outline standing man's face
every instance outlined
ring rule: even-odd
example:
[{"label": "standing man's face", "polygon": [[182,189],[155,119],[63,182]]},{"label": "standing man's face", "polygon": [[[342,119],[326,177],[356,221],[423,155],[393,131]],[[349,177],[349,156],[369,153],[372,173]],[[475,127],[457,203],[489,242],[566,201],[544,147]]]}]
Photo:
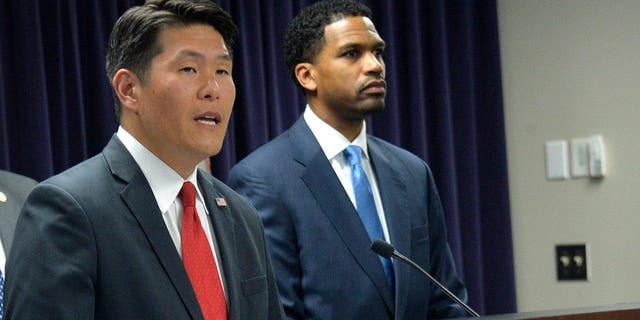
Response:
[{"label": "standing man's face", "polygon": [[347,17],[326,26],[324,32],[324,46],[310,67],[310,75],[313,80],[309,84],[308,90],[313,92],[310,99],[310,103],[318,115],[334,127],[344,125],[349,122],[360,122],[367,116],[382,111],[385,105],[384,99],[386,94],[385,67],[383,56],[385,44],[377,32],[370,18],[360,17]]},{"label": "standing man's face", "polygon": [[133,100],[123,104],[129,111],[122,125],[153,153],[184,177],[190,173],[200,161],[218,153],[221,149],[232,110],[236,92],[232,76],[232,60],[221,34],[212,27],[207,25],[196,24],[184,27],[169,28],[161,31],[158,39],[162,52],[153,58],[144,85],[136,77],[131,94]]}]

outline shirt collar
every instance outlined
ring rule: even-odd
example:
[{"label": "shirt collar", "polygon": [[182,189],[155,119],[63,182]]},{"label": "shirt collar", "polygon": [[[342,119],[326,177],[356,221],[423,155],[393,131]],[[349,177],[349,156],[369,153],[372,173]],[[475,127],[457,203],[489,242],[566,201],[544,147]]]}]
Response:
[{"label": "shirt collar", "polygon": [[327,158],[332,159],[343,152],[349,145],[358,145],[364,152],[365,159],[368,159],[366,126],[366,121],[363,120],[362,130],[354,140],[350,142],[348,139],[335,129],[318,117],[313,111],[307,103],[303,116],[305,121],[311,130],[321,147]]},{"label": "shirt collar", "polygon": [[186,180],[182,178],[179,174],[150,151],[120,125],[117,132],[117,136],[132,156],[142,171],[151,188],[159,208],[162,213],[166,212],[176,198],[185,181],[189,181],[193,183],[196,188],[199,199],[203,199],[198,187],[197,178],[197,169],[196,167]]}]

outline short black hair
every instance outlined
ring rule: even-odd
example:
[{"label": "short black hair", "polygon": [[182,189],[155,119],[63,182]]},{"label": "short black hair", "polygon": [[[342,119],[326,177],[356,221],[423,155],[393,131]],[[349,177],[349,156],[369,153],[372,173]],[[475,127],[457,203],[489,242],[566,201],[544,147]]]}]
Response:
[{"label": "short black hair", "polygon": [[[107,76],[111,84],[116,71],[122,68],[128,69],[135,73],[144,84],[151,62],[154,57],[162,52],[162,48],[158,42],[158,37],[161,31],[167,28],[178,26],[187,26],[195,24],[203,24],[211,26],[220,33],[231,55],[233,46],[238,33],[238,28],[232,20],[230,15],[216,4],[209,0],[147,0],[144,5],[130,8],[118,19],[113,28],[108,41],[105,64]],[[117,96],[114,96],[116,114],[119,120],[121,113],[121,106]]]},{"label": "short black hair", "polygon": [[371,10],[363,4],[354,1],[346,0],[325,0],[313,4],[303,9],[289,24],[285,34],[284,46],[285,56],[285,61],[290,74],[296,85],[300,86],[295,75],[295,68],[297,64],[305,62],[313,62],[324,46],[324,30],[326,26],[346,17],[357,17],[359,16],[371,18],[372,14]]}]

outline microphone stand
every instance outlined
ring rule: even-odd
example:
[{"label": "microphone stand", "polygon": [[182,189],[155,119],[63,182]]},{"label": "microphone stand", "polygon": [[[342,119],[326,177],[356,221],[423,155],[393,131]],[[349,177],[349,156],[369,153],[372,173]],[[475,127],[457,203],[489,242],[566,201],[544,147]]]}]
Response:
[{"label": "microphone stand", "polygon": [[463,307],[468,313],[475,317],[480,317],[480,315],[471,308],[460,299],[452,293],[443,285],[427,272],[417,264],[394,249],[392,245],[384,241],[380,240],[375,240],[371,246],[371,249],[376,253],[386,258],[392,257],[400,260],[410,265],[421,272],[424,275],[433,283],[444,292],[447,296],[453,300],[459,305]]}]

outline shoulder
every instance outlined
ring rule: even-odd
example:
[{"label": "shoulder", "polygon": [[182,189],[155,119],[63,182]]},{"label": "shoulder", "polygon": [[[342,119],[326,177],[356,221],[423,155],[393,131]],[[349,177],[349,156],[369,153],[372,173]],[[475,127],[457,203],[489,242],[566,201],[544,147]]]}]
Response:
[{"label": "shoulder", "polygon": [[26,201],[33,204],[45,205],[49,207],[56,207],[64,212],[66,208],[75,208],[86,212],[97,213],[98,211],[102,212],[106,207],[111,206],[118,197],[115,181],[118,180],[113,177],[104,158],[100,155],[97,155],[92,158],[86,160],[66,170],[43,181],[35,186],[30,193]]},{"label": "shoulder", "polygon": [[290,136],[290,131],[285,131],[274,139],[259,147],[250,153],[243,159],[239,162],[242,163],[261,164],[262,163],[266,164],[284,156],[290,154],[292,146],[289,138]]},{"label": "shoulder", "polygon": [[33,179],[22,175],[7,171],[0,170],[0,187],[18,191],[28,191],[38,183]]},{"label": "shoulder", "polygon": [[291,127],[270,141],[256,149],[239,162],[240,166],[269,169],[267,171],[274,171],[274,166],[287,168],[291,165],[290,161],[295,160],[305,161],[310,155],[314,155],[320,148],[313,134],[301,116]]},{"label": "shoulder", "polygon": [[425,161],[416,155],[407,150],[392,144],[380,138],[370,135],[367,137],[370,148],[370,152],[376,152],[390,159],[391,163],[402,163],[409,168],[416,169],[428,167]]},{"label": "shoulder", "polygon": [[374,165],[388,166],[394,174],[404,180],[407,185],[420,186],[427,189],[431,189],[435,190],[435,183],[433,173],[429,165],[421,158],[407,150],[394,145],[377,137],[368,136],[368,141],[370,154],[374,159]]},{"label": "shoulder", "polygon": [[272,140],[252,152],[233,166],[229,174],[229,182],[231,186],[235,188],[233,181],[238,178],[259,177],[265,178],[282,176],[288,173],[291,173],[294,167],[298,166],[295,155],[300,153],[296,150],[297,146],[291,141],[292,133],[288,130]]},{"label": "shoulder", "polygon": [[66,170],[43,181],[41,184],[46,184],[55,185],[70,192],[74,191],[80,193],[89,192],[97,186],[108,183],[108,180],[104,179],[111,174],[104,159],[100,154],[84,161]]}]

